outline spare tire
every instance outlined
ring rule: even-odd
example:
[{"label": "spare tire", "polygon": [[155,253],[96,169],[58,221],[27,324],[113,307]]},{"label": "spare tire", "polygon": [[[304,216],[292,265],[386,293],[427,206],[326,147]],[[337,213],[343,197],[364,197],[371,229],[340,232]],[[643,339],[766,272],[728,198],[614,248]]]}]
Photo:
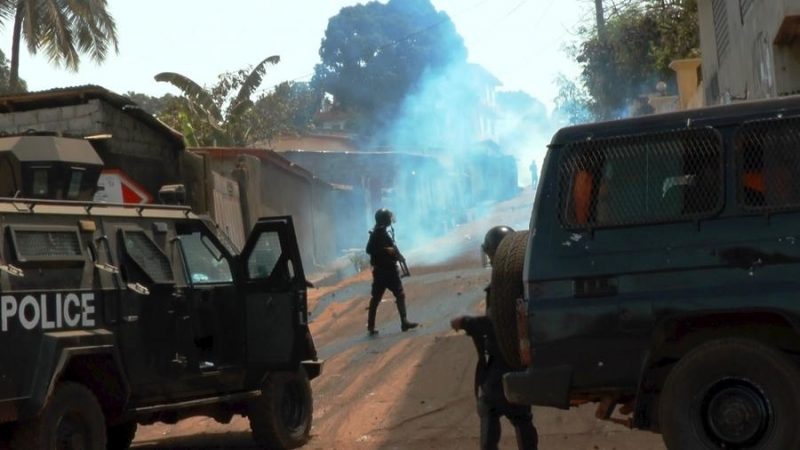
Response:
[{"label": "spare tire", "polygon": [[529,232],[525,230],[512,233],[504,238],[497,249],[492,264],[492,271],[489,295],[489,316],[493,325],[499,349],[506,363],[513,368],[523,368],[524,366],[520,357],[520,351],[519,336],[517,328],[517,304],[516,300],[523,297],[523,268]]}]

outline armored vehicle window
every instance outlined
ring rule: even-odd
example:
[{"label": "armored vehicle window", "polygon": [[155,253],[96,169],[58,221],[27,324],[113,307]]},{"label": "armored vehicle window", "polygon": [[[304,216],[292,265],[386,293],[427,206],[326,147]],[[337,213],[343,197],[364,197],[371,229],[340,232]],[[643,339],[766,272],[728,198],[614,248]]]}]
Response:
[{"label": "armored vehicle window", "polygon": [[33,167],[32,189],[31,192],[35,197],[47,198],[49,195],[49,167]]},{"label": "armored vehicle window", "polygon": [[171,283],[173,280],[172,270],[169,261],[166,256],[150,238],[143,231],[122,231],[123,242],[125,250],[128,256],[153,282],[160,283]]},{"label": "armored vehicle window", "polygon": [[564,148],[564,162],[561,167],[560,188],[562,202],[561,217],[562,223],[569,228],[598,227],[665,222],[697,218],[711,215],[720,209],[722,200],[722,145],[718,133],[710,129],[697,129],[600,139],[570,144]]},{"label": "armored vehicle window", "polygon": [[229,283],[233,281],[230,266],[222,251],[206,236],[199,232],[181,235],[180,240],[187,267],[188,267],[192,283],[198,284]]},{"label": "armored vehicle window", "polygon": [[77,229],[31,229],[11,227],[11,234],[17,260],[21,262],[34,261],[83,261],[84,257],[81,248],[80,237]]},{"label": "armored vehicle window", "polygon": [[81,186],[84,173],[84,170],[80,168],[72,168],[68,186],[67,197],[65,197],[69,200],[77,200],[81,193]]},{"label": "armored vehicle window", "polygon": [[248,260],[248,277],[251,279],[264,279],[269,278],[279,261],[282,251],[279,234],[276,232],[266,232],[261,234]]},{"label": "armored vehicle window", "polygon": [[746,209],[757,210],[780,210],[800,207],[800,118],[789,118],[746,123],[738,130],[734,140],[737,160],[739,201]]}]

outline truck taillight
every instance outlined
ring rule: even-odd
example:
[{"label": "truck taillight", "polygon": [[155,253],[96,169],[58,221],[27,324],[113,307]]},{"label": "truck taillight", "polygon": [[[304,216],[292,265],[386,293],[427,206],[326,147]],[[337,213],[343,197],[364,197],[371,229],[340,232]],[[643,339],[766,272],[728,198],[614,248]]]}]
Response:
[{"label": "truck taillight", "polygon": [[527,304],[523,298],[518,298],[516,301],[517,325],[519,345],[519,354],[520,360],[523,366],[530,366],[532,361],[532,351],[529,338],[528,339],[527,312]]}]

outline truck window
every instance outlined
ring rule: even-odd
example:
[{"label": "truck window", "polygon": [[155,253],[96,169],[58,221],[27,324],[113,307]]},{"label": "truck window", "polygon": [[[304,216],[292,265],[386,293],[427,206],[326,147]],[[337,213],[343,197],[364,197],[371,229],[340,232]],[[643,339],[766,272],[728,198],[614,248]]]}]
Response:
[{"label": "truck window", "polygon": [[30,229],[11,227],[11,233],[17,260],[21,262],[32,261],[84,261],[78,229],[62,229],[58,230],[48,229]]},{"label": "truck window", "polygon": [[561,218],[564,225],[569,228],[598,227],[665,222],[690,219],[712,215],[721,208],[723,184],[722,179],[722,153],[720,136],[712,129],[697,129],[601,139],[570,144],[564,148],[565,158],[560,173],[562,207]]},{"label": "truck window", "polygon": [[275,232],[265,232],[260,235],[254,248],[248,260],[248,277],[251,279],[267,279],[273,274],[279,262],[282,252],[279,233]]},{"label": "truck window", "polygon": [[173,283],[173,278],[172,270],[168,259],[158,246],[142,231],[130,231],[124,230],[122,233],[124,248],[129,259],[154,283]]},{"label": "truck window", "polygon": [[212,240],[198,231],[188,234],[181,234],[180,239],[181,247],[190,276],[192,284],[208,284],[231,283],[233,279],[229,263],[221,249],[216,246]]},{"label": "truck window", "polygon": [[734,144],[738,174],[738,196],[740,204],[746,209],[755,210],[773,210],[790,209],[800,207],[800,132],[800,119],[796,118],[754,121],[742,125],[735,135]]}]

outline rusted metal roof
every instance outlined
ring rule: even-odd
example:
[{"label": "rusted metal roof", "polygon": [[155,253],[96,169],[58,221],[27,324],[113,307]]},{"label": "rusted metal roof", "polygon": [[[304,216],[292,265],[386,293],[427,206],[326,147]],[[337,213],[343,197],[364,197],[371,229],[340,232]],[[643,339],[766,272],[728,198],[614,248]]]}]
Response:
[{"label": "rusted metal roof", "polygon": [[99,99],[142,121],[154,130],[168,138],[181,148],[184,148],[183,135],[159,120],[155,117],[138,106],[129,98],[118,94],[96,85],[84,85],[78,86],[0,96],[0,113],[7,113],[75,105],[87,103],[90,99]]}]

